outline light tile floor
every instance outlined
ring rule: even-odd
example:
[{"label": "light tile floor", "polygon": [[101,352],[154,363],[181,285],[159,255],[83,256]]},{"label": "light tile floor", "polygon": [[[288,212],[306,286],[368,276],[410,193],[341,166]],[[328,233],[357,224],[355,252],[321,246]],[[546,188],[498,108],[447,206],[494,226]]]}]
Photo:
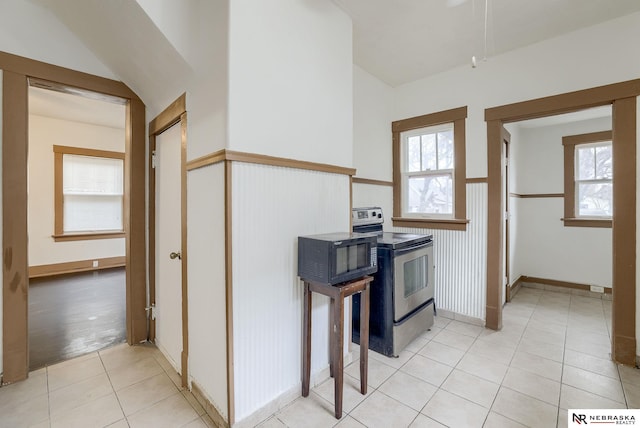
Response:
[{"label": "light tile floor", "polygon": [[132,347],[122,344],[32,372],[26,381],[0,387],[0,428],[36,427],[40,428],[147,427],[170,427],[201,428],[214,427],[214,423],[189,391],[180,387],[181,379],[164,357],[153,345],[141,345]]},{"label": "light tile floor", "polygon": [[[410,344],[398,358],[388,358],[370,351],[368,395],[359,394],[359,368],[357,360],[345,368],[344,415],[338,422],[333,415],[333,379],[314,388],[308,398],[299,398],[259,425],[264,428],[291,427],[492,427],[567,427],[567,408],[640,408],[640,370],[616,365],[609,358],[611,301],[523,287],[503,312],[504,328],[498,332],[438,316],[433,328]],[[180,378],[155,347],[121,345],[32,372],[28,380],[0,388],[0,428],[35,427],[108,427],[214,427],[213,422],[189,392],[180,388]]]},{"label": "light tile floor", "polygon": [[640,370],[614,364],[610,359],[611,301],[573,294],[523,287],[503,312],[503,329],[498,332],[438,316],[433,328],[410,344],[395,360],[373,352],[369,353],[369,389],[366,397],[359,393],[359,364],[357,360],[345,368],[344,413],[340,421],[333,417],[333,380],[329,379],[312,390],[310,397],[298,399],[259,425],[264,428],[295,427],[450,427],[454,428],[475,427],[567,427],[567,409],[590,408],[640,408]]}]

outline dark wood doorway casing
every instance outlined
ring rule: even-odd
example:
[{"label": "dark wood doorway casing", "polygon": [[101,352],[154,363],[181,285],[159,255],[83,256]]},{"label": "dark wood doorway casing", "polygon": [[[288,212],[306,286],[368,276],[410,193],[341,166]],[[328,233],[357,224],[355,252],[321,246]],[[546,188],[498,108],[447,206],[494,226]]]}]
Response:
[{"label": "dark wood doorway casing", "polygon": [[63,87],[121,98],[126,101],[125,136],[125,213],[124,217],[126,244],[126,290],[127,342],[133,344],[146,340],[147,334],[146,306],[145,153],[145,106],[136,94],[123,83],[6,53],[0,51],[0,68],[2,72],[2,173],[3,239],[3,382],[10,383],[25,379],[28,375],[28,287],[27,188],[28,114],[28,79],[33,78],[50,82],[58,88]]},{"label": "dark wood doorway casing", "polygon": [[500,297],[502,282],[502,213],[504,209],[501,195],[503,178],[501,164],[504,147],[501,132],[504,123],[567,113],[604,105],[613,105],[612,129],[613,133],[614,191],[613,238],[613,265],[612,360],[627,365],[635,365],[636,361],[636,163],[636,104],[636,98],[640,93],[640,79],[629,81],[497,107],[485,109],[485,119],[487,126],[488,190],[486,327],[497,330],[502,327],[502,303]]},{"label": "dark wood doorway casing", "polygon": [[[156,301],[156,277],[155,273],[156,265],[156,183],[155,174],[153,170],[153,154],[156,149],[156,136],[180,122],[181,132],[181,227],[182,297],[182,339],[181,368],[182,386],[186,387],[188,383],[188,357],[189,351],[188,320],[187,263],[188,258],[187,249],[187,172],[186,165],[187,127],[186,94],[183,94],[149,123],[149,175],[149,255],[148,259],[149,271],[149,301],[153,306]],[[155,340],[156,332],[155,320],[151,318],[149,324],[149,340]]]}]

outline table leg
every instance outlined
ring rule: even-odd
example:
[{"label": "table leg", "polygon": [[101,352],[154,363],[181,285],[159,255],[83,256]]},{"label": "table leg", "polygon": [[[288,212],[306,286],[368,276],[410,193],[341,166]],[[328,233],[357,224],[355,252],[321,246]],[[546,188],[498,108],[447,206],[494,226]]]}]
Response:
[{"label": "table leg", "polygon": [[304,282],[304,291],[303,304],[304,308],[303,312],[303,367],[302,390],[302,396],[306,398],[309,394],[310,384],[311,350],[311,326],[312,304],[312,295],[307,282]]},{"label": "table leg", "polygon": [[[332,340],[333,336],[333,332],[330,332],[329,348],[330,364],[330,377],[334,379],[334,356],[335,352],[334,341]],[[330,297],[329,310],[329,325],[332,326],[334,325],[335,315],[334,299]]]},{"label": "table leg", "polygon": [[370,289],[368,283],[365,288],[361,293],[360,306],[360,367],[361,393],[365,396],[367,392],[368,362],[369,330],[369,314],[370,308],[369,299]]},{"label": "table leg", "polygon": [[344,297],[340,296],[334,299],[334,309],[335,309],[332,327],[334,331],[334,351],[333,355],[334,365],[334,387],[335,391],[334,395],[335,401],[335,418],[340,419],[342,415],[343,389],[343,349],[344,333],[343,329],[344,321],[344,313],[343,309],[344,305]]}]

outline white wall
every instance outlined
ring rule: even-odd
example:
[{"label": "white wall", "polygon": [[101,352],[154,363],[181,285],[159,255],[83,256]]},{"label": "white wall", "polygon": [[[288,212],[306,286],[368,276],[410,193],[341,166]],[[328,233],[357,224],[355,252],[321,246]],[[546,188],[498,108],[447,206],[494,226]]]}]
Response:
[{"label": "white wall", "polygon": [[65,26],[49,11],[29,1],[0,0],[0,50],[17,55],[108,78],[116,78],[114,74]]},{"label": "white wall", "polygon": [[28,210],[29,266],[35,266],[83,260],[125,256],[125,238],[61,242],[55,242],[52,236],[54,229],[54,160],[53,145],[59,145],[124,152],[125,135],[123,128],[113,128],[52,118],[29,114]]},{"label": "white wall", "polygon": [[353,99],[353,147],[354,166],[357,170],[356,177],[376,180],[391,181],[393,172],[392,167],[391,122],[393,117],[394,95],[393,89],[358,66],[354,66]]},{"label": "white wall", "polygon": [[197,383],[223,417],[228,418],[227,383],[226,309],[225,258],[225,188],[224,183],[225,175],[223,163],[191,171],[188,176],[187,224],[189,233],[188,240],[188,269],[189,333],[189,368],[190,380]]},{"label": "white wall", "polygon": [[331,1],[316,1],[281,0],[268,2],[251,0],[235,0],[230,3],[229,98],[229,148],[234,150],[351,167],[352,163],[353,138],[352,85],[352,47],[350,18]]},{"label": "white wall", "polygon": [[[235,0],[230,2],[229,45],[229,148],[234,150],[350,167],[353,154],[352,31],[350,18],[332,2],[287,0],[265,2],[258,0]],[[233,276],[235,415],[238,423],[289,392],[299,396],[301,351],[302,287],[297,277],[297,237],[306,234],[347,231],[349,227],[349,176],[246,164],[233,163]],[[328,299],[316,298],[314,306],[314,343],[312,370],[314,374],[328,366],[327,342],[328,338]]]},{"label": "white wall", "polygon": [[[516,224],[510,230],[514,241],[513,258],[514,271],[523,275],[599,286],[612,287],[612,234],[610,228],[565,227],[561,219],[564,215],[564,198],[528,198],[517,200],[518,212],[512,215]],[[511,161],[511,168],[517,178],[509,191],[519,194],[537,194],[564,193],[564,150],[561,137],[611,129],[611,117],[558,125],[520,129],[516,138],[512,138],[511,147],[517,150]],[[518,276],[512,275],[511,282],[517,280]]]},{"label": "white wall", "polygon": [[[3,373],[3,319],[3,299],[4,289],[2,288],[2,292],[0,292],[0,374]],[[3,104],[2,100],[3,92],[1,88],[3,87],[3,72],[0,68],[0,130],[2,130],[2,123],[3,117],[2,108]],[[2,165],[2,136],[3,132],[0,132],[0,165]],[[0,228],[0,242],[4,242],[2,234],[2,228]],[[0,278],[0,287],[4,287],[3,286],[3,274]],[[2,200],[2,186],[0,186],[0,200]],[[2,213],[0,210],[0,222],[4,221],[3,220]]]}]

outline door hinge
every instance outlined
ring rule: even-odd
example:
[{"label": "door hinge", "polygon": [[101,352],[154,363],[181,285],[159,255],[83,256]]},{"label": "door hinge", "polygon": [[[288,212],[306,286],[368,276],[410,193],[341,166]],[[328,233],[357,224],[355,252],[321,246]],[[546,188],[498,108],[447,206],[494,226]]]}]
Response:
[{"label": "door hinge", "polygon": [[156,152],[154,149],[151,154],[152,168],[155,169],[156,167]]}]

